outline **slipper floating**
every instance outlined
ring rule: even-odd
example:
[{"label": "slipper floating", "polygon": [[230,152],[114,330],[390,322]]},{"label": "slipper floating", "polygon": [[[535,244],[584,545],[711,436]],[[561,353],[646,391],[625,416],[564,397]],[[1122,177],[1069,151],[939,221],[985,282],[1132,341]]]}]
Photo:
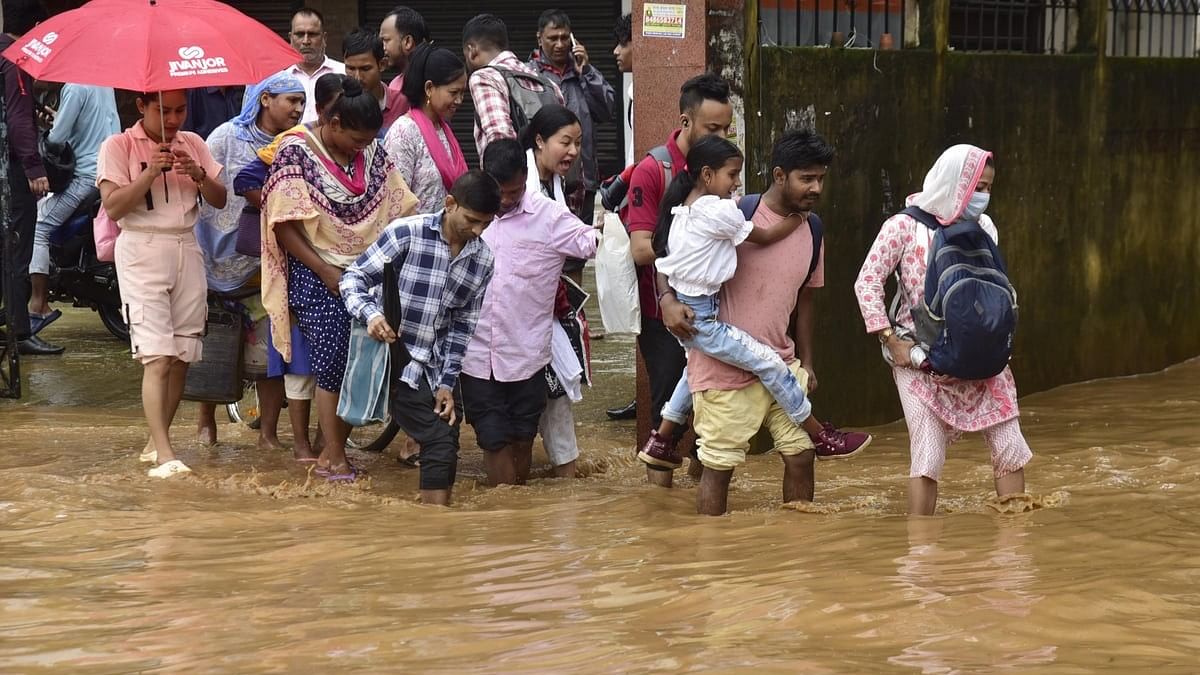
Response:
[{"label": "slipper floating", "polygon": [[150,477],[166,479],[174,476],[191,473],[191,469],[181,461],[176,459],[151,469],[147,472]]}]

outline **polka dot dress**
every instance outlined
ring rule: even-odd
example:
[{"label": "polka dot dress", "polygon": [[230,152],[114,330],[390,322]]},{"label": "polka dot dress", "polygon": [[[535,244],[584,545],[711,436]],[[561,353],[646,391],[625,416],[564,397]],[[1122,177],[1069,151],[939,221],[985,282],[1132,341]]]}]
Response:
[{"label": "polka dot dress", "polygon": [[312,369],[317,378],[317,386],[323,390],[335,393],[340,392],[346,365],[351,319],[340,297],[333,295],[320,279],[317,274],[297,259],[288,255],[288,301],[302,335],[309,346]]}]

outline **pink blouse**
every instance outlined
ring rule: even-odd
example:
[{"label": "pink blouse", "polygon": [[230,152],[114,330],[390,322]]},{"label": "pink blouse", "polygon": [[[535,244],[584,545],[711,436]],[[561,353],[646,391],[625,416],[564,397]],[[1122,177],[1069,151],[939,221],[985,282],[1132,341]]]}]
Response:
[{"label": "pink blouse", "polygon": [[[912,217],[898,214],[886,221],[867,255],[855,284],[855,291],[868,333],[875,333],[890,326],[884,285],[893,272],[899,269],[901,298],[898,321],[905,326],[912,329],[911,308],[920,302],[924,289],[928,249],[933,234]],[[945,423],[960,431],[978,431],[1018,417],[1017,392],[1011,370],[1006,367],[1004,371],[988,380],[968,381],[926,373],[912,381],[908,389],[931,409]],[[985,215],[980,224],[996,240],[998,235],[993,223]]]}]

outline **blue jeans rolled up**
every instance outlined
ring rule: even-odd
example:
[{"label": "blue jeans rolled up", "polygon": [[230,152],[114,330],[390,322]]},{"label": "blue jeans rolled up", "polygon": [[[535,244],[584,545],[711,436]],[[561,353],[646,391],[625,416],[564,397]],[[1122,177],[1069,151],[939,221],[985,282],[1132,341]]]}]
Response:
[{"label": "blue jeans rolled up", "polygon": [[[717,296],[690,296],[677,293],[676,298],[695,313],[693,324],[696,333],[692,338],[681,343],[686,349],[695,349],[711,357],[754,374],[794,423],[799,425],[811,416],[811,404],[795,376],[776,352],[737,327],[718,320],[719,303]],[[661,417],[680,424],[685,422],[692,409],[692,403],[686,368],[672,396],[664,407]]]}]

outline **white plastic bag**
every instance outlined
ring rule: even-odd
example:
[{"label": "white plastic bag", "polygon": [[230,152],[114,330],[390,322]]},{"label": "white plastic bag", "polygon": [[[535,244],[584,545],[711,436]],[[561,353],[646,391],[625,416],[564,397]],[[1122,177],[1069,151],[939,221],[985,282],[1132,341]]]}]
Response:
[{"label": "white plastic bag", "polygon": [[639,335],[640,331],[640,310],[637,274],[631,250],[629,236],[616,213],[605,213],[602,239],[595,258],[595,268],[598,302],[605,331],[609,334]]}]

